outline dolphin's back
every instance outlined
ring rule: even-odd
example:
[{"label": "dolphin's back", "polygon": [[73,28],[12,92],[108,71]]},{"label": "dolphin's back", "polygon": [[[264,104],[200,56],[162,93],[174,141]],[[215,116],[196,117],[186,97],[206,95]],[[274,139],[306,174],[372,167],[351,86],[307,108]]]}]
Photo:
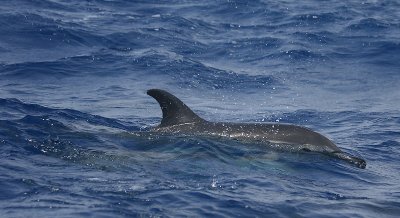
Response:
[{"label": "dolphin's back", "polygon": [[[326,137],[310,129],[303,127],[289,124],[273,123],[218,123],[204,121],[204,122],[184,126],[180,126],[175,130],[181,132],[201,134],[225,136],[234,139],[245,141],[255,141],[269,143],[291,144],[293,148],[298,148],[295,150],[306,150],[322,152],[336,152],[341,150],[337,146]],[[169,128],[169,131],[173,129]]]}]

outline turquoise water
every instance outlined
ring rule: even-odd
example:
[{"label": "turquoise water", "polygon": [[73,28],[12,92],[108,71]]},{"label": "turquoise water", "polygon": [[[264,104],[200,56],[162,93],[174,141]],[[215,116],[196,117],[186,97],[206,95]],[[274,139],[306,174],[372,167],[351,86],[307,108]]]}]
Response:
[{"label": "turquoise water", "polygon": [[[6,1],[0,4],[0,213],[3,217],[65,217],[78,216],[113,217],[152,216],[156,217],[197,216],[236,217],[397,217],[400,212],[400,159],[400,93],[398,86],[400,79],[400,4],[396,1],[277,1],[49,1]],[[202,117],[211,121],[242,122],[283,122],[309,127],[329,137],[344,151],[364,158],[367,162],[367,169],[359,169],[338,160],[314,154],[276,152],[259,145],[198,137],[148,135],[144,137],[131,134],[159,124],[162,113],[156,101],[145,94],[151,88],[165,89],[177,96]]]}]

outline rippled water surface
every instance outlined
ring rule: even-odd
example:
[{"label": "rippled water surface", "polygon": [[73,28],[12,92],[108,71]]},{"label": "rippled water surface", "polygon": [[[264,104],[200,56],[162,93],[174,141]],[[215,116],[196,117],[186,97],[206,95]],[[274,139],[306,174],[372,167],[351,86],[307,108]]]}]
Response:
[{"label": "rippled water surface", "polygon": [[[105,0],[86,1],[42,0],[2,0],[0,7],[0,217],[130,217],[134,216],[155,217],[239,217],[397,217],[400,213],[400,90],[400,3],[394,0],[340,1],[336,0],[318,1],[140,1]],[[315,154],[275,152],[259,145],[212,138],[149,134],[137,135],[132,132],[146,130],[160,122],[161,111],[157,102],[145,93],[150,88],[166,89],[180,98],[206,120],[233,122],[285,122],[309,127],[329,137],[344,151],[364,158],[367,162],[367,169],[359,169],[338,160]]]}]

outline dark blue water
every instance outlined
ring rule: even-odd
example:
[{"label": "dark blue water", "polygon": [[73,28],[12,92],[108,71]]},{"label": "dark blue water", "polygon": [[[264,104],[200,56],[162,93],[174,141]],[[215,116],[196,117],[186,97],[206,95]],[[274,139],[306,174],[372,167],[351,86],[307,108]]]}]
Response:
[{"label": "dark blue water", "polygon": [[[202,216],[227,217],[399,217],[400,211],[400,3],[395,0],[340,1],[336,0],[316,1],[132,1],[110,0],[85,1],[43,0],[2,0],[0,7],[0,217],[135,217],[197,217]],[[154,135],[140,136],[131,133],[159,124],[161,111],[155,100],[145,94],[149,88],[163,88],[178,96],[197,113],[208,120],[235,122],[285,122],[309,127],[329,137],[343,150],[367,160],[367,169],[356,168],[344,162],[320,155],[276,152],[257,145],[204,138]]]}]

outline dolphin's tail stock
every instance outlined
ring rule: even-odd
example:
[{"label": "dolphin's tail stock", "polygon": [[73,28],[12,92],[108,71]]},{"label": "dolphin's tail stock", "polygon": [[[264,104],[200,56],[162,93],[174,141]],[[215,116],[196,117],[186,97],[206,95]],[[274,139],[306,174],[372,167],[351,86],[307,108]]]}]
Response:
[{"label": "dolphin's tail stock", "polygon": [[338,152],[334,152],[330,153],[330,155],[337,158],[345,161],[358,167],[362,169],[365,169],[366,167],[366,161],[364,159],[357,157],[351,155],[341,151],[336,151]]}]

